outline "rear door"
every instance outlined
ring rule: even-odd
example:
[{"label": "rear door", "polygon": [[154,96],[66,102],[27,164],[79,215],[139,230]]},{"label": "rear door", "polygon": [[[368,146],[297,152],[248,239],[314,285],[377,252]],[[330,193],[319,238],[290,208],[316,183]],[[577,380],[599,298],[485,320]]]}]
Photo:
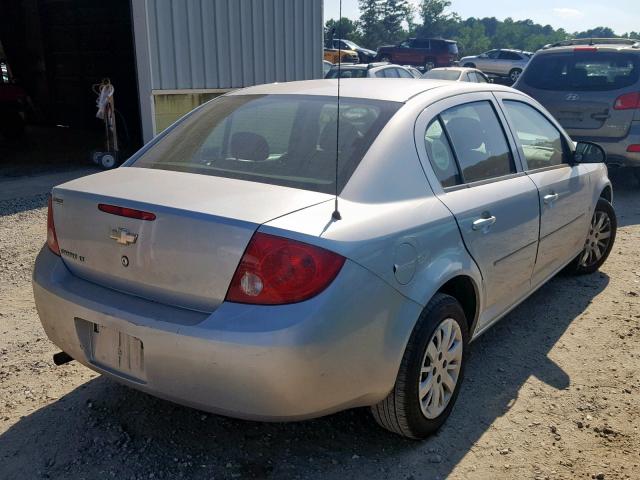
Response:
[{"label": "rear door", "polygon": [[488,92],[461,95],[435,103],[421,114],[416,124],[416,143],[425,171],[435,193],[455,216],[466,247],[482,273],[484,285],[484,307],[479,326],[497,317],[529,292],[531,276],[536,256],[539,228],[538,194],[535,184],[523,173],[515,153],[515,145],[503,127],[503,118],[495,103],[495,98]]},{"label": "rear door", "polygon": [[624,95],[635,94],[640,90],[640,55],[636,53],[599,50],[595,47],[577,47],[574,51],[542,54],[535,56],[527,68],[518,88],[535,98],[553,115],[572,137],[585,137],[614,139],[626,137],[635,115],[634,108],[625,108]]},{"label": "rear door", "polygon": [[527,173],[539,189],[539,202],[541,215],[539,248],[533,278],[534,285],[543,281],[563,267],[582,250],[592,213],[592,190],[590,174],[598,166],[586,164],[571,165],[570,161],[572,150],[569,141],[544,111],[532,104],[522,95],[496,92],[518,145],[518,150]]}]

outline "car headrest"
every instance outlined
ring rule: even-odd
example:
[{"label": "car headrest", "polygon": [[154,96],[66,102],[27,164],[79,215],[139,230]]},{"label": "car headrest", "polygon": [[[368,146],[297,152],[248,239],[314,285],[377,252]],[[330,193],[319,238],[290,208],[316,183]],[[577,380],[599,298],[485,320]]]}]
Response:
[{"label": "car headrest", "polygon": [[456,117],[448,121],[446,127],[451,136],[456,149],[465,150],[475,150],[482,146],[484,142],[483,128],[481,122],[475,118],[461,117]]},{"label": "car headrest", "polygon": [[267,159],[269,155],[269,146],[265,138],[260,135],[250,132],[238,132],[233,134],[230,144],[230,153],[233,158],[254,161],[263,161]]}]

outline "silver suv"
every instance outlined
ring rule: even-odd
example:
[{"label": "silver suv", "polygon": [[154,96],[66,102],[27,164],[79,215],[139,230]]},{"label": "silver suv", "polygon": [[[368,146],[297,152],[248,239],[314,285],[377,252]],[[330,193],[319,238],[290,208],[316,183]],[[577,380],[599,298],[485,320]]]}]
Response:
[{"label": "silver suv", "polygon": [[507,77],[513,82],[517,81],[533,54],[532,53],[519,50],[503,49],[495,49],[476,56],[471,56],[463,57],[459,62],[461,66],[471,68],[477,68],[486,74],[490,74],[498,76]]},{"label": "silver suv", "polygon": [[551,112],[574,140],[591,140],[597,142],[606,150],[608,165],[632,167],[640,179],[640,41],[625,39],[587,39],[567,41],[549,45],[537,52],[523,75],[514,87],[534,97]]}]

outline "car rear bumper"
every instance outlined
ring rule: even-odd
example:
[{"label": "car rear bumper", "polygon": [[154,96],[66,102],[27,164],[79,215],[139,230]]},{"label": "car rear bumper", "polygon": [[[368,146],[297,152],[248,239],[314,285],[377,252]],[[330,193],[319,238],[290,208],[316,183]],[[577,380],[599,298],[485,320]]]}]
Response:
[{"label": "car rear bumper", "polygon": [[636,152],[628,152],[627,150],[630,145],[640,145],[640,122],[633,122],[626,137],[620,138],[593,137],[580,135],[581,131],[567,131],[574,141],[592,141],[602,146],[607,154],[607,165],[611,167],[640,167],[640,153]]},{"label": "car rear bumper", "polygon": [[[294,420],[319,416],[347,408],[374,404],[386,396],[393,386],[408,337],[421,308],[365,269],[349,261],[330,287],[315,298],[298,304],[269,307],[224,303],[212,314],[195,312],[148,301],[93,284],[71,274],[60,259],[44,247],[38,256],[33,277],[34,296],[42,324],[50,340],[82,364],[121,382],[159,397],[204,410],[241,418],[265,420]],[[95,325],[141,340],[142,367],[134,376],[98,362],[92,350],[91,332]]]}]

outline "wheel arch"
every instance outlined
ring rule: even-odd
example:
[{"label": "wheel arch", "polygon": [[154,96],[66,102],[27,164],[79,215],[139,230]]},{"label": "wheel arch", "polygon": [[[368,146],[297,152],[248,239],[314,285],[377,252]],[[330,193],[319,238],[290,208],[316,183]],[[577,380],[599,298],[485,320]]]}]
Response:
[{"label": "wheel arch", "polygon": [[612,203],[613,197],[612,189],[611,185],[606,185],[602,190],[599,196],[600,198],[604,198],[606,200],[610,203]]},{"label": "wheel arch", "polygon": [[479,287],[471,276],[462,274],[453,277],[446,281],[435,293],[443,293],[451,296],[457,300],[461,305],[465,314],[470,335],[471,335],[474,329],[479,315],[480,304]]}]

